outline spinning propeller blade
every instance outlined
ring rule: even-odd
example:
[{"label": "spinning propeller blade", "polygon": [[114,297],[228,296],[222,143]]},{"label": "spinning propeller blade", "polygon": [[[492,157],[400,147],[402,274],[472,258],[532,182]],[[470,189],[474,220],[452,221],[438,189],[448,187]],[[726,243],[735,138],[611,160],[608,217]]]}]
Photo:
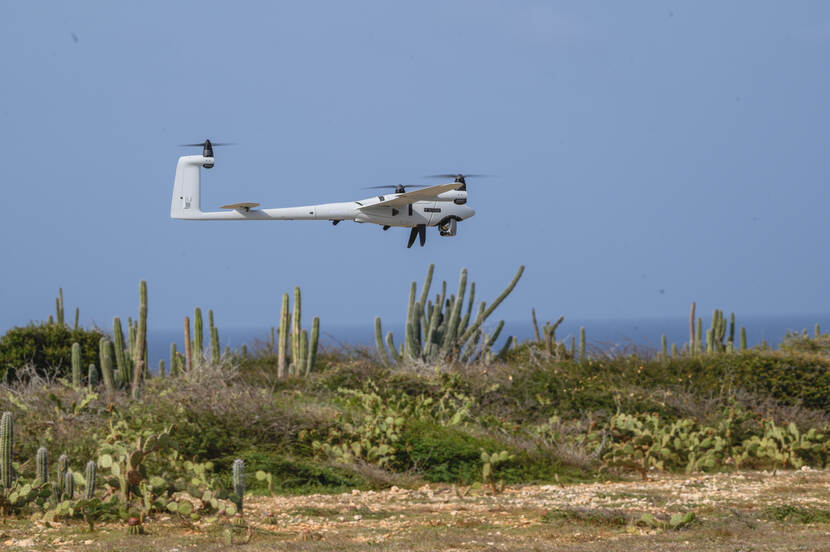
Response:
[{"label": "spinning propeller blade", "polygon": [[[214,157],[213,150],[213,146],[228,146],[235,145],[235,143],[213,143],[208,139],[201,143],[185,144],[179,144],[180,147],[203,147],[203,157]],[[212,166],[205,165],[206,168],[211,168]]]}]

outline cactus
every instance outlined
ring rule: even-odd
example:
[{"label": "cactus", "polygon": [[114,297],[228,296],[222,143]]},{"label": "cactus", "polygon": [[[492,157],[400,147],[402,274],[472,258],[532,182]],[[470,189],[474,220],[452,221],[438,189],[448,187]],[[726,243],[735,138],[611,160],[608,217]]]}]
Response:
[{"label": "cactus", "polygon": [[57,467],[57,482],[59,490],[59,494],[58,499],[62,495],[64,491],[65,477],[69,470],[69,462],[67,454],[63,454],[58,458]]},{"label": "cactus", "polygon": [[159,377],[165,377],[166,373],[166,364],[164,359],[160,359],[159,361],[158,370]]},{"label": "cactus", "polygon": [[113,349],[112,343],[106,338],[102,338],[99,342],[99,354],[101,366],[101,372],[104,385],[107,392],[114,392],[113,366],[113,357],[112,353]]},{"label": "cactus", "polygon": [[58,324],[64,325],[64,308],[63,295],[62,288],[59,288],[59,295],[56,299],[56,319]]},{"label": "cactus", "polygon": [[212,309],[208,311],[210,344],[211,356],[211,362],[215,364],[219,364],[221,356],[218,330],[214,323],[214,317]]},{"label": "cactus", "polygon": [[120,319],[116,316],[113,320],[113,330],[114,348],[118,377],[121,386],[127,385],[131,380],[131,372],[128,358],[125,353],[124,336]]},{"label": "cactus", "polygon": [[[441,358],[446,360],[455,359],[463,362],[480,358],[492,359],[491,348],[501,329],[486,336],[481,327],[485,320],[512,290],[524,270],[522,266],[511,283],[489,307],[482,302],[476,316],[472,318],[475,295],[475,283],[471,284],[467,296],[467,269],[461,269],[457,294],[446,298],[446,282],[442,282],[441,293],[435,296],[435,303],[428,299],[434,268],[430,264],[420,298],[417,293],[417,284],[413,282],[410,288],[404,343],[400,351],[395,346],[392,332],[387,333],[385,346],[380,337],[382,333],[382,324],[379,318],[375,322],[376,345],[383,362],[422,361],[431,361]],[[466,301],[466,314],[461,315]]]},{"label": "cactus", "polygon": [[740,350],[742,351],[746,351],[747,349],[747,336],[745,327],[742,326],[740,330]]},{"label": "cactus", "polygon": [[240,354],[243,359],[247,359],[248,357],[248,352],[247,345],[243,343],[241,346],[240,350]]},{"label": "cactus", "polygon": [[211,330],[211,359],[212,363],[217,364],[220,362],[221,358],[220,346],[218,330],[215,326]]},{"label": "cactus", "polygon": [[86,464],[85,473],[85,496],[86,500],[91,500],[94,498],[96,483],[97,464],[91,460]]},{"label": "cactus", "polygon": [[136,344],[134,353],[132,391],[132,395],[134,399],[138,397],[147,366],[146,367],[147,359],[146,355],[147,349],[147,284],[145,280],[141,280],[139,286],[139,317],[137,322],[136,337]]},{"label": "cactus", "polygon": [[98,385],[98,373],[95,364],[91,363],[88,368],[88,373],[87,382],[90,389],[94,390]]},{"label": "cactus", "polygon": [[702,352],[704,351],[703,332],[702,318],[699,317],[697,320],[696,329],[696,343],[697,351]]},{"label": "cactus", "polygon": [[36,455],[36,471],[38,483],[43,484],[49,482],[48,471],[48,449],[42,446],[38,448]]},{"label": "cactus", "polygon": [[71,470],[67,470],[67,471],[64,475],[62,494],[61,500],[74,500],[74,476]]},{"label": "cactus", "polygon": [[13,481],[13,467],[12,463],[13,457],[13,413],[5,411],[0,419],[0,485],[6,489],[10,489]]},{"label": "cactus", "polygon": [[316,362],[317,352],[319,341],[319,330],[320,322],[319,317],[315,316],[312,321],[312,328],[308,351],[306,372],[306,376],[310,373]]},{"label": "cactus", "polygon": [[676,343],[673,343],[671,347],[671,352],[672,358],[677,358],[679,354],[678,348]]},{"label": "cactus", "polygon": [[695,325],[694,327],[695,319],[696,304],[693,300],[690,310],[689,325],[689,352],[693,357],[696,347],[696,342]]},{"label": "cactus", "polygon": [[667,338],[665,334],[664,333],[661,337],[661,358],[663,361],[667,360],[668,356],[668,347]]},{"label": "cactus", "polygon": [[540,333],[539,328],[537,321],[536,315],[535,308],[532,308],[532,323],[537,344],[542,344],[542,337]]},{"label": "cactus", "polygon": [[190,321],[189,317],[185,316],[184,323],[184,335],[185,355],[185,359],[184,372],[190,372],[192,365],[192,348],[190,328]]},{"label": "cactus", "polygon": [[819,323],[816,323],[814,329],[814,336],[817,340],[821,335],[821,332]]},{"label": "cactus", "polygon": [[579,346],[579,361],[585,361],[587,357],[586,356],[586,332],[584,327],[580,327]]},{"label": "cactus", "polygon": [[294,304],[293,308],[291,336],[292,342],[292,365],[291,374],[296,375],[299,369],[298,362],[301,355],[301,333],[302,329],[301,322],[302,318],[301,301],[301,292],[298,285],[294,291]]},{"label": "cactus", "polygon": [[375,317],[375,334],[376,348],[380,356],[382,363],[386,366],[390,366],[390,360],[383,342],[382,323],[380,317]]},{"label": "cactus", "polygon": [[282,379],[286,375],[289,338],[289,327],[290,323],[289,314],[289,297],[288,293],[284,293],[282,299],[278,337],[278,377]]},{"label": "cactus", "polygon": [[72,384],[75,388],[80,388],[81,384],[81,349],[79,343],[76,342],[71,345],[71,362]]},{"label": "cactus", "polygon": [[196,306],[194,313],[194,330],[192,350],[192,358],[193,366],[196,367],[200,366],[203,357],[204,341],[203,326],[202,313],[200,308]]},{"label": "cactus", "polygon": [[244,463],[242,459],[235,459],[232,465],[232,473],[233,491],[235,495],[237,509],[241,513],[243,509],[243,498],[245,491],[244,468]]},{"label": "cactus", "polygon": [[75,310],[74,320],[74,324],[73,329],[77,331],[79,328],[79,309],[77,306]]},{"label": "cactus", "polygon": [[171,343],[169,360],[170,366],[169,372],[171,377],[175,376],[179,373],[178,364],[178,356],[176,344],[175,342]]}]

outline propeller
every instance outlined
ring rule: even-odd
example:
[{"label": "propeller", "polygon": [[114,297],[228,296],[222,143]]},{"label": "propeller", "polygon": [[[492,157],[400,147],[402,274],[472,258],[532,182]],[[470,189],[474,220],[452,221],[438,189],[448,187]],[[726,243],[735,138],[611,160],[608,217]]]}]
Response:
[{"label": "propeller", "polygon": [[[235,145],[235,143],[230,143],[212,142],[208,139],[201,143],[183,144],[178,145],[181,147],[203,147],[203,157],[214,157],[213,148],[215,146],[228,146]],[[205,165],[206,168],[210,168],[214,165],[209,165],[211,166]]]},{"label": "propeller", "polygon": [[440,178],[447,179],[451,178],[455,182],[461,183],[463,185],[457,189],[462,191],[466,190],[466,181],[465,179],[470,177],[475,178],[488,177],[491,175],[483,174],[464,174],[460,173],[452,174],[448,173],[446,174],[442,174],[428,175],[424,178]]},{"label": "propeller", "polygon": [[393,193],[405,193],[406,188],[419,188],[428,187],[425,185],[405,185],[399,184],[397,185],[384,185],[364,187],[363,189],[393,189],[396,191]]}]

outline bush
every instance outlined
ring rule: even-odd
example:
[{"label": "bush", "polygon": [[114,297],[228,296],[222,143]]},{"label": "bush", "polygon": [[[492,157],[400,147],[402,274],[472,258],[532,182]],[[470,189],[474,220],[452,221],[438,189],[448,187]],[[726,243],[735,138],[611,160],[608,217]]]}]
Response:
[{"label": "bush", "polygon": [[68,376],[71,371],[71,347],[74,342],[80,343],[82,373],[86,373],[86,367],[92,363],[99,367],[99,341],[104,335],[100,329],[72,329],[63,324],[51,323],[32,324],[13,328],[0,338],[0,375],[4,381],[13,381],[17,379],[19,370],[31,365],[39,376],[48,378]]}]

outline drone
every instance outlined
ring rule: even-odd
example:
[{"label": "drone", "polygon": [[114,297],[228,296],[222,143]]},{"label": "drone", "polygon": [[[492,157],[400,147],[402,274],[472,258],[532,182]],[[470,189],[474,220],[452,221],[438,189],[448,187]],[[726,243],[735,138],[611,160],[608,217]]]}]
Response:
[{"label": "drone", "polygon": [[[202,143],[182,145],[203,147],[202,154],[179,157],[176,169],[170,214],[172,219],[193,220],[328,220],[335,226],[344,220],[381,225],[384,231],[392,227],[411,228],[407,246],[411,248],[417,237],[422,247],[426,242],[426,227],[437,227],[441,236],[456,236],[458,223],[473,216],[476,212],[467,205],[466,178],[485,175],[446,174],[430,175],[429,178],[454,179],[449,183],[434,185],[405,185],[373,186],[366,189],[393,189],[392,193],[375,196],[357,201],[331,203],[294,207],[259,209],[260,203],[242,202],[221,206],[225,211],[204,212],[201,208],[201,168],[209,169],[215,166],[213,147],[232,144],[226,143],[212,143],[207,139]],[[421,188],[411,192],[406,188]]]}]

